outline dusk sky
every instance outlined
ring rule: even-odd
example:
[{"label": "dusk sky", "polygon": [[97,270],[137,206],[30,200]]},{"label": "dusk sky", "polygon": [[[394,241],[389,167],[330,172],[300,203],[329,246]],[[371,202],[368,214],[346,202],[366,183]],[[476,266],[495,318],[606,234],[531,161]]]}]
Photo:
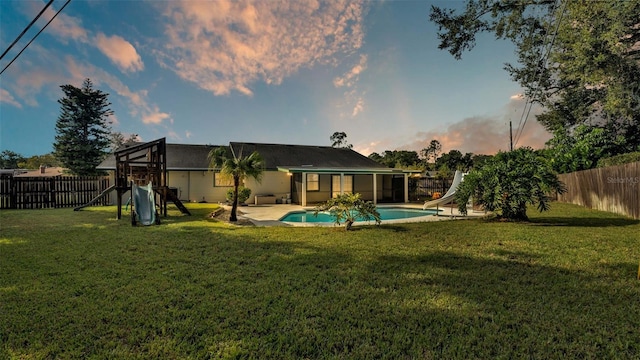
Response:
[{"label": "dusk sky", "polygon": [[[79,86],[89,77],[96,88],[108,93],[114,113],[112,129],[127,134],[136,133],[144,142],[164,137],[171,143],[223,145],[231,141],[319,145],[330,145],[329,137],[336,131],[345,132],[354,149],[365,155],[386,150],[422,150],[433,138],[440,141],[445,152],[452,149],[484,155],[509,148],[509,120],[517,126],[523,113],[522,89],[509,79],[503,64],[514,61],[514,47],[509,43],[495,41],[492,36],[480,36],[475,49],[456,61],[448,52],[438,50],[437,27],[429,21],[430,5],[463,8],[463,1],[224,1],[127,1],[73,0],[0,77],[0,150],[10,150],[27,157],[52,152],[59,107],[57,100],[63,96],[60,84]],[[46,4],[44,1],[1,1],[0,6],[0,48],[3,52]],[[0,71],[67,1],[57,0],[0,62]],[[541,148],[550,135],[534,120],[535,108],[517,145]]]}]

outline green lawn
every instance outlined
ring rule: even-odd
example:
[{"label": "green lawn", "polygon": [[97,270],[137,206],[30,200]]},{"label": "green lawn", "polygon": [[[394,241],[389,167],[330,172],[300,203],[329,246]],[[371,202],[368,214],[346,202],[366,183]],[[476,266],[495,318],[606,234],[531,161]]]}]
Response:
[{"label": "green lawn", "polygon": [[540,214],[530,209],[531,223],[510,223],[469,220],[359,228],[349,233],[340,228],[274,228],[234,227],[205,218],[214,205],[190,204],[194,216],[182,216],[174,209],[160,226],[131,227],[128,217],[115,221],[115,207],[93,208],[76,213],[68,209],[0,211],[0,359],[107,358],[260,358],[287,359],[350,358],[493,359],[640,358],[640,281],[636,279],[640,257],[640,222],[571,205],[553,204],[551,212]]}]

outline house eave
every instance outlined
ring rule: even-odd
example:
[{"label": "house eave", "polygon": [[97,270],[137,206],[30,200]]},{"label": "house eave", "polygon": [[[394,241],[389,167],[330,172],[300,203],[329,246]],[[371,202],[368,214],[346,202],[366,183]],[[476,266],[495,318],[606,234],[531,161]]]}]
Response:
[{"label": "house eave", "polygon": [[[216,169],[204,168],[180,168],[170,167],[172,168],[167,168],[167,171],[209,171],[211,170],[216,171],[220,171]],[[115,167],[97,167],[96,169],[98,170],[107,171],[116,171]]]},{"label": "house eave", "polygon": [[389,168],[346,168],[328,167],[302,166],[278,166],[278,171],[290,173],[334,173],[357,174],[411,174],[422,173],[422,170],[417,170]]}]

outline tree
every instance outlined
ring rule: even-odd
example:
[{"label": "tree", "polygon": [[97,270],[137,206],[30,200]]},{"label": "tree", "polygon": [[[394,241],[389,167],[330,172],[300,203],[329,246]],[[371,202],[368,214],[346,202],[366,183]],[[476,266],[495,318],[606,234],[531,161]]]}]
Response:
[{"label": "tree", "polygon": [[122,132],[117,131],[110,133],[110,147],[113,152],[125,144],[132,143],[139,141],[139,137],[138,134],[131,134],[126,137]]},{"label": "tree", "polygon": [[448,50],[456,59],[460,59],[464,51],[471,50],[475,45],[475,38],[478,33],[487,32],[494,33],[496,38],[509,40],[516,45],[519,65],[507,64],[505,68],[510,74],[512,79],[522,86],[528,99],[543,105],[546,111],[536,118],[550,131],[555,132],[561,129],[570,135],[575,126],[583,124],[600,126],[606,131],[621,135],[625,142],[617,151],[633,151],[640,148],[640,49],[636,46],[640,39],[640,1],[598,1],[552,0],[520,1],[508,0],[468,1],[464,11],[458,14],[455,10],[433,7],[430,17],[439,27],[439,48]]},{"label": "tree", "polygon": [[474,156],[473,154],[471,158],[472,162],[472,168],[479,168],[484,165],[484,163],[493,157],[492,155],[475,154]]},{"label": "tree", "polygon": [[234,186],[232,208],[230,216],[230,221],[237,222],[238,193],[240,185],[246,178],[253,178],[260,183],[264,169],[264,162],[259,153],[255,151],[245,158],[242,154],[242,150],[237,157],[228,147],[218,147],[210,151],[208,155],[210,163],[209,167],[220,171],[223,176],[228,176],[232,177]]},{"label": "tree", "polygon": [[421,149],[421,154],[425,159],[427,164],[428,164],[430,159],[432,159],[432,163],[434,163],[435,164],[442,147],[441,143],[438,140],[432,139],[428,147],[422,150]]},{"label": "tree", "polygon": [[454,149],[438,158],[435,164],[437,169],[439,169],[443,166],[447,166],[448,169],[453,170],[460,170],[466,172],[473,166],[472,156],[471,152],[464,155],[458,150]]},{"label": "tree", "polygon": [[416,151],[399,150],[393,152],[395,160],[396,160],[395,165],[396,168],[403,168],[416,167],[421,162]]},{"label": "tree", "polygon": [[560,181],[547,160],[531,148],[523,147],[510,152],[500,152],[484,164],[481,168],[472,170],[464,179],[457,189],[455,198],[460,212],[466,214],[467,210],[466,205],[472,196],[475,203],[481,205],[488,211],[500,211],[499,217],[510,220],[524,221],[528,219],[526,213],[527,205],[536,205],[540,212],[550,209],[550,199],[547,195],[555,191],[562,193],[566,191],[564,184]]},{"label": "tree", "polygon": [[611,136],[615,134],[602,128],[595,126],[579,125],[570,134],[560,129],[555,132],[553,138],[547,142],[547,147],[546,151],[553,169],[559,173],[566,173],[594,168],[601,158],[607,158],[613,155],[623,153],[617,150],[624,139],[619,136]]},{"label": "tree", "polygon": [[347,143],[347,136],[345,132],[335,132],[330,136],[330,140],[332,143],[331,147],[343,148],[352,149],[353,145]]},{"label": "tree", "polygon": [[382,155],[375,153],[370,154],[369,158],[374,160],[382,165],[392,168],[404,168],[415,167],[420,164],[420,160],[416,151],[399,150],[386,150]]},{"label": "tree", "polygon": [[327,210],[335,220],[336,224],[340,225],[344,222],[346,230],[351,230],[353,223],[358,220],[365,221],[374,220],[378,226],[381,222],[381,217],[374,204],[370,201],[364,201],[359,193],[354,194],[340,194],[324,203],[320,204],[314,208],[314,215]]},{"label": "tree", "polygon": [[3,150],[0,154],[0,168],[5,169],[15,169],[19,168],[19,163],[24,162],[25,158],[21,155],[15,152],[8,150]]},{"label": "tree", "polygon": [[114,113],[109,107],[108,94],[94,89],[91,81],[86,78],[81,89],[70,85],[62,85],[61,88],[65,96],[57,101],[61,106],[61,112],[56,123],[56,134],[54,145],[55,155],[62,165],[77,175],[94,175],[98,173],[96,167],[107,155],[110,143],[110,122],[107,117]]},{"label": "tree", "polygon": [[61,165],[59,161],[55,157],[53,153],[48,153],[50,154],[32,156],[19,163],[19,167],[25,169],[37,169],[43,165],[49,167],[57,167]]},{"label": "tree", "polygon": [[383,157],[379,154],[377,152],[373,152],[367,157],[377,162],[382,165],[384,165],[383,161]]}]

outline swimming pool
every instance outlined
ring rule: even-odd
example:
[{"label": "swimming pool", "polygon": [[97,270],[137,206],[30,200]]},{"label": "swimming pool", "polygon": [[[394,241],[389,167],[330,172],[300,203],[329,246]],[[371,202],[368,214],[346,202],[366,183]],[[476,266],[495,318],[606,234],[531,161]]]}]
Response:
[{"label": "swimming pool", "polygon": [[[399,207],[385,207],[381,208],[377,208],[382,220],[392,220],[413,218],[423,216],[434,215],[438,213],[438,210],[429,209],[425,210]],[[336,220],[326,212],[322,212],[315,216],[313,211],[298,211],[294,212],[290,212],[278,220],[285,222],[304,223],[332,223]]]}]

